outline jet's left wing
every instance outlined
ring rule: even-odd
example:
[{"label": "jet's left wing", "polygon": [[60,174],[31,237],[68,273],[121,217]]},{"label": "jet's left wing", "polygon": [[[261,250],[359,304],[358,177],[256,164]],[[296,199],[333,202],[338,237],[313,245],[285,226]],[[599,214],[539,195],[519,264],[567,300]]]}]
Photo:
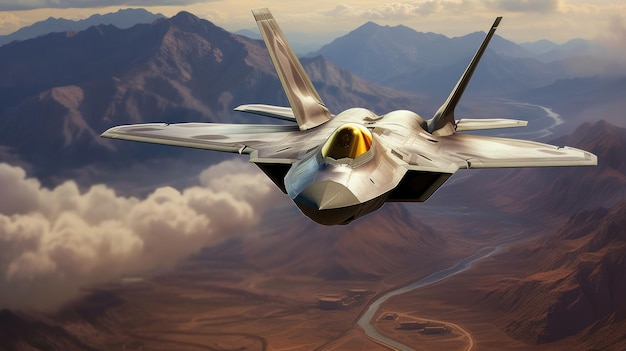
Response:
[{"label": "jet's left wing", "polygon": [[461,134],[454,134],[440,139],[442,154],[455,161],[460,168],[494,168],[527,167],[570,166],[597,166],[597,156],[587,151],[565,146],[561,147],[532,141]]},{"label": "jet's left wing", "polygon": [[258,163],[290,163],[301,151],[311,147],[301,139],[298,125],[268,125],[246,124],[185,123],[175,124],[151,123],[147,124],[124,125],[111,128],[103,133],[102,137],[169,145],[245,154],[250,154],[250,161]]}]

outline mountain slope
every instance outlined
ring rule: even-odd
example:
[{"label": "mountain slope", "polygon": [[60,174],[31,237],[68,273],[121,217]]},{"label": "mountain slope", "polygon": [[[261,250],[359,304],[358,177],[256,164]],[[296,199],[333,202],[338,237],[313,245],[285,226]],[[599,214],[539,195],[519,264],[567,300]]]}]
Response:
[{"label": "mountain slope", "polygon": [[315,276],[331,280],[368,279],[380,279],[412,269],[419,271],[423,265],[437,265],[449,259],[453,253],[449,244],[442,234],[420,222],[401,205],[395,204],[386,204],[382,209],[347,226],[324,227],[301,217],[294,208],[282,209],[268,217],[272,227],[265,230],[261,229],[259,234],[231,240],[217,246],[205,249],[196,259],[224,262],[231,261],[241,264],[245,264],[268,271],[278,271],[282,274],[299,274],[309,276]]},{"label": "mountain slope", "polygon": [[97,350],[70,333],[61,326],[39,320],[39,319],[16,313],[6,309],[0,310],[0,343],[3,349],[12,350]]},{"label": "mountain slope", "polygon": [[[603,335],[616,328],[616,324],[624,322],[621,317],[626,310],[626,302],[623,298],[626,294],[626,201],[609,210],[604,208],[580,213],[574,216],[561,228],[534,242],[516,246],[500,259],[503,266],[522,259],[528,266],[524,276],[508,277],[489,284],[485,283],[480,289],[485,299],[507,313],[505,330],[516,337],[534,343],[546,343],[577,334],[595,347],[602,342]],[[603,349],[622,350],[618,344]],[[623,333],[615,335],[621,338],[623,348],[624,337]]]},{"label": "mountain slope", "polygon": [[447,38],[442,35],[431,33],[420,33],[404,26],[391,27],[387,26],[383,27],[372,22],[368,22],[346,35],[336,39],[311,55],[322,55],[338,65],[368,80],[380,82],[391,76],[395,76],[413,69],[418,63],[426,67],[431,66],[437,58],[432,56],[440,53],[425,48],[441,47]]}]

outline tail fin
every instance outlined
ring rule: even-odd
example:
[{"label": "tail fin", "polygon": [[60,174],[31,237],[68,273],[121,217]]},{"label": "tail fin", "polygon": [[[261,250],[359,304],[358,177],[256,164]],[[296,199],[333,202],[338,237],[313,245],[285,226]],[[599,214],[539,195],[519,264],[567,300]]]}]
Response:
[{"label": "tail fin", "polygon": [[326,122],[332,118],[331,114],[324,104],[298,59],[291,48],[279,26],[268,9],[257,9],[252,11],[271,58],[279,77],[292,109],[300,130],[305,130],[313,128]]},{"label": "tail fin", "polygon": [[454,88],[445,102],[428,122],[428,126],[429,132],[439,135],[449,135],[455,133],[455,120],[454,111],[479,62],[500,22],[503,17],[497,17],[490,30],[487,34],[484,40],[468,66]]}]

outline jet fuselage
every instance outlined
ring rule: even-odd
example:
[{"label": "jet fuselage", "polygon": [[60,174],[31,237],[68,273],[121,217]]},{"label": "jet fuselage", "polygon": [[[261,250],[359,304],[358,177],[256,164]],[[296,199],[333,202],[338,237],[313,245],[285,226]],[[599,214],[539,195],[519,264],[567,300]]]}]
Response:
[{"label": "jet fuselage", "polygon": [[[434,137],[423,129],[425,122],[420,116],[412,112],[403,110],[391,112],[382,116],[362,108],[354,108],[342,112],[319,131],[329,136],[328,128],[334,128],[325,143],[307,152],[301,159],[294,162],[284,178],[284,183],[286,191],[302,212],[315,221],[324,225],[346,224],[359,217],[374,211],[384,204],[406,174],[408,168],[402,167],[404,155],[414,154],[406,148],[415,149],[422,143],[424,149],[418,153],[435,153]],[[429,188],[422,186],[423,193]]]}]

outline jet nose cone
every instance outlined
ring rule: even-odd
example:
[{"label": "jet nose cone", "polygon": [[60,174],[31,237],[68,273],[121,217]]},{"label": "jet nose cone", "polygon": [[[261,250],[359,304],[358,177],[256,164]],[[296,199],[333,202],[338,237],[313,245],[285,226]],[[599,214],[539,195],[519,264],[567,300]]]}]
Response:
[{"label": "jet nose cone", "polygon": [[331,181],[322,181],[310,185],[295,198],[294,201],[303,205],[321,210],[333,209],[351,206],[359,204],[359,201],[353,193],[346,187],[338,183]]}]

